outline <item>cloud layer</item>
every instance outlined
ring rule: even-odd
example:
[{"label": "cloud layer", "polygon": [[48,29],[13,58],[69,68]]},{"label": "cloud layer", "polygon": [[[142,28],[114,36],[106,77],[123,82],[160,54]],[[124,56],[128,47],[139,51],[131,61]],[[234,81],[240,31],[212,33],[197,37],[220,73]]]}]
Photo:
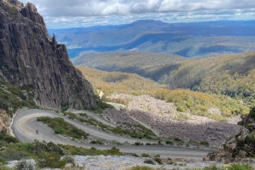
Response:
[{"label": "cloud layer", "polygon": [[[242,19],[254,17],[255,1],[253,0],[84,0],[45,0],[29,0],[37,6],[41,14],[46,18],[46,22],[51,25],[55,23],[59,23],[61,21],[64,23],[70,23],[72,19],[74,23],[78,20],[85,25],[91,23],[90,25],[96,25],[91,22],[99,23],[100,17],[102,22],[108,24],[118,22],[123,22],[120,20],[131,21],[136,19],[150,19],[162,18],[159,20],[169,21],[167,20],[176,21],[181,19],[186,21],[193,20],[203,20],[215,18],[216,19],[220,18],[225,19],[238,19],[238,15]],[[25,3],[28,0],[20,0]]]}]

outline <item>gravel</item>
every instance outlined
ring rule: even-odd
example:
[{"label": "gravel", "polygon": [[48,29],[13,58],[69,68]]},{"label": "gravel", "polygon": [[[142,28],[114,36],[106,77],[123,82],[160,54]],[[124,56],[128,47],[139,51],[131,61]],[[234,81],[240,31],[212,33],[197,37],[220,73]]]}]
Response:
[{"label": "gravel", "polygon": [[[192,115],[188,113],[177,112],[176,107],[173,103],[168,103],[162,100],[159,100],[147,95],[135,96],[124,94],[115,94],[111,96],[114,98],[126,99],[129,101],[126,113],[128,114],[137,120],[142,122],[158,133],[160,137],[178,138],[183,140],[200,142],[201,141],[207,141],[211,147],[219,147],[231,136],[235,135],[240,131],[240,127],[236,123],[240,120],[236,117],[231,119],[227,122],[218,122],[209,118],[200,116]],[[216,114],[219,114],[217,109],[211,108],[210,111]]]},{"label": "gravel", "polygon": [[[217,162],[206,162],[178,159],[172,161],[175,163],[169,164],[165,163],[161,165],[160,165],[154,161],[155,165],[143,163],[145,160],[152,159],[150,158],[139,157],[127,156],[74,156],[74,163],[76,168],[73,169],[75,169],[80,168],[78,169],[89,170],[127,170],[137,165],[150,167],[154,169],[165,170],[172,170],[176,169],[181,170],[185,170],[202,169],[206,167],[211,167],[215,165],[218,167],[227,166],[229,165]],[[16,161],[9,161],[7,165],[8,167],[13,168],[19,161],[14,160]],[[36,164],[34,160],[32,159],[28,159],[30,160],[25,160],[35,166]],[[72,169],[72,165],[68,164],[65,166]],[[46,170],[51,170],[51,168],[43,168]],[[252,167],[255,167],[255,164],[251,164]]]}]

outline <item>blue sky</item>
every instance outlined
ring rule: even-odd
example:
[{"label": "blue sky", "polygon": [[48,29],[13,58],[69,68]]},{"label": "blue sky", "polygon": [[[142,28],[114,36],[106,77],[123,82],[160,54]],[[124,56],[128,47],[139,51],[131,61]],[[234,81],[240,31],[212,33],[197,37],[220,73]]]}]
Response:
[{"label": "blue sky", "polygon": [[[84,27],[98,25],[112,25],[129,23],[135,21],[135,20],[146,19],[160,20],[166,22],[185,22],[200,21],[223,20],[250,20],[255,18],[255,0],[30,0],[28,1],[36,5],[39,11],[43,16],[48,28],[80,27]],[[25,4],[26,4],[27,0],[19,0]]]}]

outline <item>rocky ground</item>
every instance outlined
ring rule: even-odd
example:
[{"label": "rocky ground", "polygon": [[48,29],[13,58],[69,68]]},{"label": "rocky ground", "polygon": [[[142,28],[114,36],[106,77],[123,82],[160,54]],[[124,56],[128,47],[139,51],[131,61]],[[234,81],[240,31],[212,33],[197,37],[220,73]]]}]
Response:
[{"label": "rocky ground", "polygon": [[[164,164],[159,164],[152,159],[150,158],[141,157],[125,156],[74,156],[74,165],[72,164],[67,164],[65,169],[69,169],[92,170],[128,170],[132,167],[139,165],[139,166],[143,166],[150,167],[157,170],[188,170],[201,169],[207,167],[211,167],[215,165],[218,167],[227,166],[229,165],[225,164],[224,164],[211,161],[205,162],[195,162],[191,160],[184,160],[180,159],[176,160],[162,160]],[[10,161],[7,166],[11,168],[15,167],[15,165],[20,161]],[[28,162],[28,163],[33,165],[35,167],[36,162],[32,159],[26,161]],[[154,164],[150,164],[144,162],[148,162],[149,159]],[[255,163],[251,164],[253,163],[249,164],[254,167],[255,167]],[[49,168],[43,168],[46,170],[52,170]]]},{"label": "rocky ground", "polygon": [[[187,163],[182,162],[178,162],[172,163],[172,162],[169,164],[165,163],[162,165],[159,164],[152,159],[150,158],[146,158],[127,156],[93,156],[95,157],[87,156],[75,156],[75,160],[76,166],[80,167],[84,167],[84,169],[89,170],[127,170],[132,167],[137,166],[137,165],[150,167],[154,169],[159,169],[170,170],[178,168],[179,169],[195,169],[210,166],[214,163],[212,162],[185,162]],[[150,160],[154,163],[152,164],[144,163],[149,160]]]},{"label": "rocky ground", "polygon": [[9,127],[11,123],[11,119],[10,115],[7,114],[5,110],[0,109],[0,131],[4,129],[8,129],[8,127]]},{"label": "rocky ground", "polygon": [[116,125],[121,125],[126,123],[133,124],[137,124],[137,122],[136,122],[127,114],[125,113],[127,112],[122,110],[118,111],[120,110],[111,109],[107,109],[100,115],[104,118],[110,122]]},{"label": "rocky ground", "polygon": [[203,159],[207,160],[220,161],[229,162],[244,161],[248,162],[252,161],[255,156],[255,106],[250,112],[250,114],[246,115],[242,115],[242,120],[238,123],[243,127],[241,131],[236,135],[229,138],[220,150],[216,152],[208,154],[208,156]]},{"label": "rocky ground", "polygon": [[[200,142],[201,141],[206,141],[213,147],[218,147],[222,145],[229,137],[236,134],[240,131],[240,127],[236,124],[239,119],[237,118],[231,119],[227,122],[218,122],[209,118],[200,116],[192,115],[189,113],[185,113],[177,112],[174,103],[166,103],[165,101],[159,100],[147,95],[139,96],[135,96],[123,94],[116,94],[112,97],[130,101],[127,106],[126,112],[121,112],[120,116],[115,116],[118,114],[107,114],[107,119],[114,120],[115,122],[119,122],[123,121],[123,117],[128,120],[131,120],[124,114],[127,114],[132,117],[144,123],[150,127],[160,135],[160,137],[178,138],[183,140]],[[211,108],[210,110],[216,110]]]}]

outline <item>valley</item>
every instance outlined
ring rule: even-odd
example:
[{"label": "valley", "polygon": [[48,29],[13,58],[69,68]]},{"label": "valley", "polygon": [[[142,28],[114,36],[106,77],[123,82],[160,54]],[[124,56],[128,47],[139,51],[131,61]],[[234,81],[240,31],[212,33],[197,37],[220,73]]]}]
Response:
[{"label": "valley", "polygon": [[[139,76],[135,74],[131,74],[118,72],[109,72],[101,71],[82,66],[77,66],[77,67],[89,81],[93,84],[95,91],[99,90],[103,91],[103,100],[110,101],[118,102],[127,105],[129,101],[129,97],[121,97],[121,94],[127,94],[136,96],[143,95],[148,95],[160,100],[163,100],[170,104],[174,104],[170,110],[161,110],[157,112],[160,114],[159,112],[169,112],[173,114],[172,110],[175,110],[175,112],[182,112],[189,113],[193,115],[204,116],[214,119],[218,121],[224,121],[224,118],[236,116],[235,112],[242,113],[246,113],[249,111],[248,107],[240,103],[236,100],[225,96],[193,91],[188,89],[177,89],[171,90],[166,87],[168,86],[161,85],[150,79]],[[215,108],[212,110],[219,110],[218,115],[217,113],[209,112],[210,108]],[[148,105],[144,99],[145,104],[143,103],[142,105]],[[151,109],[156,112],[155,108]]]},{"label": "valley", "polygon": [[[152,56],[148,53],[140,54],[139,56],[133,53],[125,53],[129,55],[123,56],[119,53],[107,54],[110,56],[105,58],[102,57],[108,55],[103,53],[99,53],[93,56],[89,55],[81,56],[73,60],[74,63],[78,65],[82,65],[110,72],[115,71],[121,71],[129,73],[135,73],[139,75],[153,80],[165,86],[170,89],[189,89],[194,91],[227,96],[238,100],[242,100],[249,106],[253,106],[254,102],[254,89],[253,85],[254,59],[254,52],[249,52],[237,54],[220,55],[220,56],[198,59],[193,59],[177,60],[170,55],[169,57],[173,60],[169,60],[161,58],[160,62],[165,63],[160,65],[153,61],[149,64],[136,62],[131,58],[136,57],[141,59]],[[132,63],[126,65],[123,63]],[[118,67],[114,67],[114,65],[118,65]],[[83,60],[87,62],[82,62]]]},{"label": "valley", "polygon": [[[137,20],[126,24],[83,27],[64,28],[71,20],[55,17],[54,22],[63,21],[63,27],[47,29],[46,24],[50,17],[46,15],[46,22],[39,12],[53,14],[41,6],[37,7],[28,1],[25,5],[18,0],[0,0],[0,169],[6,170],[37,169],[71,169],[106,170],[110,169],[137,170],[165,169],[216,170],[251,170],[255,165],[255,65],[255,49],[254,32],[255,24],[254,20],[228,20],[174,23],[169,23],[149,19]],[[103,14],[94,13],[91,17],[96,18]],[[56,8],[54,14],[59,16],[60,9]],[[63,1],[59,6],[67,3]],[[35,3],[44,3],[43,0]],[[93,3],[83,2],[89,5]]]}]

